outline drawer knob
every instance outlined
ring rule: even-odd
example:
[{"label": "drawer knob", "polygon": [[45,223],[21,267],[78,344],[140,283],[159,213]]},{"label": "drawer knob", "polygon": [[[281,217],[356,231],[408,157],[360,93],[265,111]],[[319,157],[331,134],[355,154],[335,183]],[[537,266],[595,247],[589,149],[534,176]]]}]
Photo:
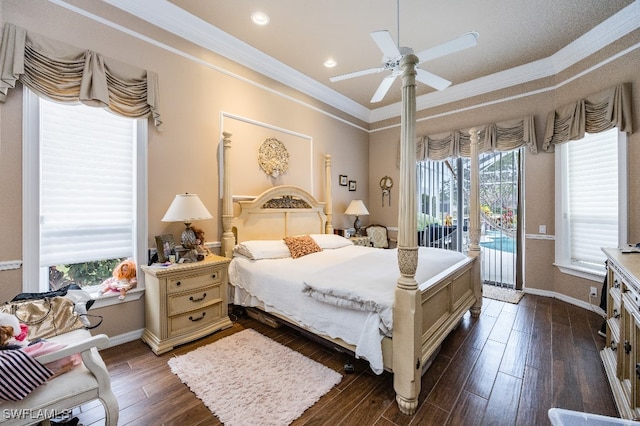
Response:
[{"label": "drawer knob", "polygon": [[219,274],[215,273],[213,275],[212,273],[212,278],[215,279],[219,276],[217,275]]},{"label": "drawer knob", "polygon": [[176,286],[180,286],[181,285],[181,281],[177,281],[179,282],[176,282]]},{"label": "drawer knob", "polygon": [[189,316],[189,320],[193,322],[196,322],[201,320],[205,317],[206,313],[207,312],[203,312],[201,316],[197,318],[193,318],[192,316]]},{"label": "drawer knob", "polygon": [[193,302],[200,302],[204,300],[206,298],[207,294],[205,293],[203,293],[203,296],[199,298],[195,298],[192,296],[189,297],[189,300]]}]

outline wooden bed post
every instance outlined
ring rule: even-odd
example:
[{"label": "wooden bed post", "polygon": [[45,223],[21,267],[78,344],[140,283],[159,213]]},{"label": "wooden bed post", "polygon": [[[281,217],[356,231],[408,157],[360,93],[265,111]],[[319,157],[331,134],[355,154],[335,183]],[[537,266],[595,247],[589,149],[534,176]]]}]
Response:
[{"label": "wooden bed post", "polygon": [[474,294],[476,298],[476,302],[470,309],[472,316],[477,317],[480,315],[482,303],[481,253],[479,242],[481,234],[480,200],[479,191],[480,187],[479,180],[479,137],[477,128],[472,128],[469,130],[470,136],[470,217],[469,230],[470,242],[468,256],[475,258],[473,275],[474,279]]},{"label": "wooden bed post", "polygon": [[417,408],[422,368],[421,361],[422,345],[421,314],[421,296],[415,276],[418,260],[417,234],[416,183],[415,113],[416,107],[415,78],[418,58],[410,53],[401,60],[403,86],[402,87],[400,185],[398,227],[398,262],[401,275],[397,281],[393,319],[393,358],[394,388],[399,409],[403,414],[414,414]]},{"label": "wooden bed post", "polygon": [[232,231],[233,211],[233,206],[230,171],[230,158],[229,158],[231,146],[231,133],[223,131],[223,177],[224,183],[223,187],[222,208],[222,222],[223,232],[221,242],[221,256],[232,258],[232,252],[235,242],[235,238]]},{"label": "wooden bed post", "polygon": [[326,219],[325,230],[325,234],[333,234],[332,217],[332,194],[331,181],[332,177],[331,172],[331,155],[326,153],[325,158],[325,211]]}]

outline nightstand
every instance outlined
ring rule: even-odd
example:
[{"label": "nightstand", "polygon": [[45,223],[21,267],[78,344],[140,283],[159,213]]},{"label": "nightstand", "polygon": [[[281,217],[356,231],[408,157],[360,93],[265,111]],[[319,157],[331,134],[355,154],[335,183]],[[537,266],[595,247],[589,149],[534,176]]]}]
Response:
[{"label": "nightstand", "polygon": [[350,242],[351,240],[354,245],[369,247],[371,247],[370,237],[366,236],[354,236],[349,238]]},{"label": "nightstand", "polygon": [[227,270],[230,259],[211,254],[202,261],[182,264],[177,264],[167,267],[152,267],[142,266],[145,276],[145,329],[141,339],[149,345],[156,355],[169,351],[178,345],[192,341],[222,329],[232,326],[228,313],[227,290]]}]

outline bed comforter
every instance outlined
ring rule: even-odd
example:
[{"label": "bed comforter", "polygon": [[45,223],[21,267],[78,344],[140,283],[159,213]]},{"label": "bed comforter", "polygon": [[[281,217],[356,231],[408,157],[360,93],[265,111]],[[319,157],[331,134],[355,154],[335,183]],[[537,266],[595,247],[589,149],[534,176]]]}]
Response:
[{"label": "bed comforter", "polygon": [[[368,360],[373,371],[379,374],[383,371],[381,340],[385,336],[391,336],[393,328],[393,305],[395,288],[399,273],[396,250],[374,249],[351,245],[342,248],[325,250],[298,258],[252,260],[242,256],[235,256],[229,267],[229,283],[249,293],[251,298],[234,294],[234,303],[246,306],[260,306],[268,312],[276,312],[292,319],[318,334],[340,339],[356,347],[355,356]],[[442,272],[469,259],[461,253],[438,249],[420,247],[416,281],[423,287],[429,285],[429,281]]]}]

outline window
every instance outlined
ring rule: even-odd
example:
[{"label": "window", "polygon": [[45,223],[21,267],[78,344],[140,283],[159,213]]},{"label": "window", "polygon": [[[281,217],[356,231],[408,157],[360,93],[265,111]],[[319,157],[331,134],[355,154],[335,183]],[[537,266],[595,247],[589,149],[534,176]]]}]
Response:
[{"label": "window", "polygon": [[[120,117],[103,109],[76,104],[50,102],[25,88],[23,160],[24,292],[48,291],[52,282],[75,271],[72,281],[84,286],[99,284],[110,276],[113,266],[125,258],[134,258],[138,264],[146,258],[146,167],[147,121]],[[99,287],[87,288],[94,294]]]},{"label": "window", "polygon": [[556,159],[556,265],[564,272],[601,282],[605,272],[604,265],[606,257],[602,251],[601,247],[616,247],[626,244],[627,226],[626,180],[626,134],[614,129],[595,134],[586,134],[582,140],[568,142],[557,146]]}]

